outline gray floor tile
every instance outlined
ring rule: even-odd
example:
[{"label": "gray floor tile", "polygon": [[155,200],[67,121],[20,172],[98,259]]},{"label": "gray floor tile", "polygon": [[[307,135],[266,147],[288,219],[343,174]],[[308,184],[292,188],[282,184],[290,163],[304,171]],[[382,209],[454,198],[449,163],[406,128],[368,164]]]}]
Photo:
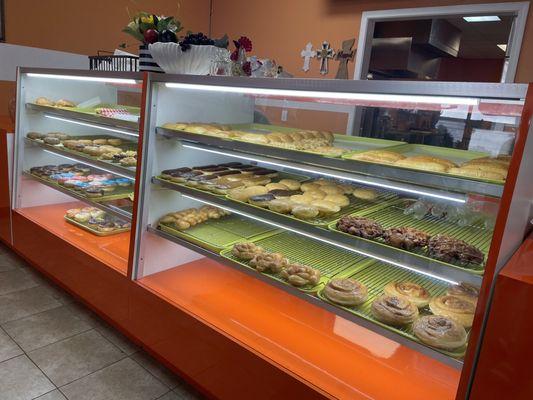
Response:
[{"label": "gray floor tile", "polygon": [[156,400],[183,400],[177,394],[171,391]]},{"label": "gray floor tile", "polygon": [[134,354],[141,349],[133,343],[126,337],[114,328],[108,324],[103,321],[94,328],[103,335],[107,339],[115,345],[122,351],[128,355]]},{"label": "gray floor tile", "polygon": [[67,309],[73,314],[86,323],[92,327],[100,326],[103,322],[96,314],[82,304],[75,301],[65,303]]},{"label": "gray floor tile", "polygon": [[0,389],[1,387],[0,396],[0,400],[29,400],[49,392],[55,388],[51,382],[44,375],[24,354],[20,356],[0,363]]},{"label": "gray floor tile", "polygon": [[25,317],[57,307],[61,306],[61,303],[54,299],[50,294],[45,287],[41,286],[32,288],[10,293],[0,296],[0,324]]},{"label": "gray floor tile", "polygon": [[0,271],[4,271],[11,270],[17,268],[19,268],[26,265],[26,263],[20,258],[13,254],[9,252],[0,252]]},{"label": "gray floor tile", "polygon": [[145,352],[142,350],[132,355],[131,354],[131,358],[141,365],[171,389],[176,388],[179,384],[181,380],[180,378]]},{"label": "gray floor tile", "polygon": [[24,351],[28,352],[44,346],[72,336],[90,329],[91,327],[68,311],[65,306],[63,306],[21,319],[3,324],[3,328]]},{"label": "gray floor tile", "polygon": [[61,389],[68,399],[73,400],[153,400],[157,399],[169,391],[169,389],[131,359],[127,358],[112,365],[63,387]]},{"label": "gray floor tile", "polygon": [[28,353],[28,357],[41,369],[56,386],[62,386],[112,364],[125,357],[125,355],[95,330],[91,330],[53,344],[49,345]]},{"label": "gray floor tile", "polygon": [[23,354],[23,352],[17,344],[0,328],[0,362],[7,360],[7,359],[15,357],[19,355]]},{"label": "gray floor tile", "polygon": [[63,394],[58,390],[57,389],[35,399],[36,400],[67,400]]},{"label": "gray floor tile", "polygon": [[21,269],[16,269],[4,272],[0,272],[0,295],[2,295],[17,291],[26,289],[38,286],[40,284]]}]

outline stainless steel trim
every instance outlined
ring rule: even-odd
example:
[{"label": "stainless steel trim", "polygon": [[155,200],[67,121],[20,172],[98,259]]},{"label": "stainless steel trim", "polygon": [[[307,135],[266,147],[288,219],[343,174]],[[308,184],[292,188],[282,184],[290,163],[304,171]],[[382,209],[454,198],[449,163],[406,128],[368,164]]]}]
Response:
[{"label": "stainless steel trim", "polygon": [[[62,108],[53,108],[46,106],[42,106],[30,103],[26,103],[26,107],[27,109],[58,117],[67,118],[76,121],[81,121],[97,125],[101,125],[104,129],[108,127],[121,129],[126,131],[131,135],[122,135],[124,137],[129,137],[132,135],[138,136],[138,123],[127,121],[123,121],[116,119],[88,114],[77,112]],[[117,136],[122,134],[119,132],[112,132]]]},{"label": "stainless steel trim", "polygon": [[27,172],[23,172],[23,175],[39,182],[49,187],[65,194],[78,200],[82,201],[107,212],[117,217],[125,219],[131,221],[132,217],[131,213],[123,210],[115,206],[106,205],[105,203],[98,202],[94,202],[87,198],[67,189],[53,183],[38,179],[29,173]]},{"label": "stainless steel trim", "polygon": [[[311,153],[297,152],[280,148],[258,145],[251,143],[223,139],[218,137],[196,134],[161,128],[157,128],[156,133],[171,138],[175,138],[212,148],[223,149],[225,153],[239,152],[254,155],[254,158],[263,157],[265,162],[269,162],[266,157],[283,160],[284,164],[297,166],[303,164],[312,166],[317,175],[330,173],[339,174],[345,173],[347,179],[358,177],[371,183],[392,185],[382,179],[390,179],[398,183],[394,186],[408,190],[431,192],[436,196],[451,196],[464,199],[464,195],[460,195],[456,193],[475,193],[490,196],[501,197],[503,190],[503,185],[486,183],[458,177],[448,176],[404,169],[391,166],[381,165],[337,158],[322,157]],[[324,168],[328,170],[319,169]]]},{"label": "stainless steel trim", "polygon": [[48,145],[44,143],[40,143],[26,138],[26,143],[30,145],[42,148],[48,151],[77,161],[81,163],[85,164],[111,172],[123,175],[134,180],[136,179],[135,169],[131,169],[99,160],[84,156],[80,154],[75,154],[65,150],[63,148],[54,146]]},{"label": "stainless steel trim", "polygon": [[405,268],[440,279],[446,282],[467,282],[479,286],[481,285],[482,277],[458,268],[453,267],[435,260],[428,260],[420,257],[415,254],[402,251],[392,247],[385,246],[353,236],[348,236],[316,226],[279,214],[249,206],[243,203],[236,202],[204,192],[182,186],[178,187],[176,185],[152,178],[153,183],[205,202],[257,219],[268,224],[287,229],[296,233],[319,240],[325,241],[331,244],[387,263]]},{"label": "stainless steel trim", "polygon": [[475,83],[457,82],[399,81],[338,80],[328,79],[286,79],[210,76],[159,74],[153,74],[151,82],[170,83],[181,83],[205,85],[273,89],[284,90],[301,90],[348,93],[399,94],[412,95],[447,96],[477,98],[512,99],[525,99],[528,84]]},{"label": "stainless steel trim", "polygon": [[463,365],[462,361],[452,358],[421,344],[403,337],[372,322],[345,311],[321,300],[313,296],[307,294],[295,288],[272,279],[265,275],[252,271],[217,254],[187,241],[164,232],[151,226],[147,226],[147,230],[165,239],[187,248],[225,265],[238,270],[264,282],[287,292],[341,317],[357,324],[419,352],[431,357],[452,367],[460,370]]}]

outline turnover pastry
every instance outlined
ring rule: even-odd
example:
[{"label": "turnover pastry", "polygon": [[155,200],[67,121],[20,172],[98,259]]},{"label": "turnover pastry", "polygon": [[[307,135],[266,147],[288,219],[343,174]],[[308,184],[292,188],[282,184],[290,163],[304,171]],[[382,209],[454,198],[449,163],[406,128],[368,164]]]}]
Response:
[{"label": "turnover pastry", "polygon": [[261,252],[256,254],[250,261],[250,265],[260,272],[265,272],[278,273],[282,271],[286,266],[288,264],[288,260],[280,253],[271,253]]},{"label": "turnover pastry", "polygon": [[372,189],[361,188],[357,188],[352,191],[353,196],[359,199],[366,200],[372,200],[376,199],[377,195],[376,191]]},{"label": "turnover pastry", "polygon": [[347,157],[354,160],[371,162],[383,164],[393,164],[396,162],[405,158],[406,157],[401,154],[385,150],[373,150],[364,152],[353,154]]},{"label": "turnover pastry", "polygon": [[383,233],[383,237],[386,243],[394,247],[395,247],[407,250],[411,250],[422,247],[426,246],[430,237],[427,233],[413,228],[407,227],[401,227],[397,228],[393,227],[393,228],[386,229]]},{"label": "turnover pastry", "polygon": [[382,295],[373,301],[371,307],[372,313],[376,319],[386,324],[394,326],[403,326],[412,323],[417,318],[419,313],[416,305],[411,302],[404,296],[396,296]]},{"label": "turnover pastry", "polygon": [[281,273],[281,277],[285,279],[292,285],[297,287],[312,286],[316,286],[319,282],[321,275],[320,271],[309,266],[295,263],[296,264],[289,264]]},{"label": "turnover pastry", "polygon": [[436,172],[445,172],[449,169],[457,166],[451,161],[435,157],[425,156],[411,156],[395,162],[395,165],[408,168],[419,169]]},{"label": "turnover pastry", "polygon": [[470,264],[482,264],[484,260],[484,254],[477,248],[461,240],[445,235],[441,234],[431,237],[428,243],[428,248],[430,257],[449,263]]},{"label": "turnover pastry", "polygon": [[472,302],[477,305],[477,301],[479,294],[479,287],[473,285],[465,282],[461,282],[457,285],[454,285],[448,288],[446,292],[447,295],[452,296],[458,297]]},{"label": "turnover pastry", "polygon": [[452,319],[444,316],[429,315],[423,316],[414,322],[413,327],[413,332],[418,339],[429,346],[444,350],[454,350],[463,347],[466,343],[467,339],[467,335],[464,327]]},{"label": "turnover pastry", "polygon": [[382,226],[377,222],[367,218],[350,216],[343,216],[337,223],[337,227],[340,231],[348,233],[352,235],[362,237],[368,239],[373,239],[382,236],[383,232]]},{"label": "turnover pastry", "polygon": [[359,305],[365,302],[368,296],[368,291],[366,286],[359,282],[353,279],[345,279],[339,278],[330,280],[323,291],[323,295],[332,302],[340,305],[350,307]]},{"label": "turnover pastry", "polygon": [[422,308],[428,305],[430,299],[430,295],[429,291],[422,286],[412,282],[404,281],[406,282],[391,282],[384,287],[384,293],[389,296],[402,296],[406,298],[411,302],[417,306],[418,308]]},{"label": "turnover pastry", "polygon": [[264,251],[262,247],[258,246],[253,243],[249,242],[242,243],[238,243],[233,246],[232,250],[232,254],[238,259],[247,261],[251,260],[258,254]]},{"label": "turnover pastry", "polygon": [[430,301],[429,306],[433,314],[452,318],[466,328],[472,327],[475,309],[475,304],[470,301],[455,296],[443,295],[445,296],[435,297]]}]

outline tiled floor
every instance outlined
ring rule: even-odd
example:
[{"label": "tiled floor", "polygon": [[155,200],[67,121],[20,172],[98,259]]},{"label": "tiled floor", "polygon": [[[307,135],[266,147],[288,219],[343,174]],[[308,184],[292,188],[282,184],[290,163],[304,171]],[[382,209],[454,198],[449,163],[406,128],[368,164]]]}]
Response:
[{"label": "tiled floor", "polygon": [[0,400],[157,400],[202,399],[201,395],[131,342],[62,290],[52,284],[0,244]]}]

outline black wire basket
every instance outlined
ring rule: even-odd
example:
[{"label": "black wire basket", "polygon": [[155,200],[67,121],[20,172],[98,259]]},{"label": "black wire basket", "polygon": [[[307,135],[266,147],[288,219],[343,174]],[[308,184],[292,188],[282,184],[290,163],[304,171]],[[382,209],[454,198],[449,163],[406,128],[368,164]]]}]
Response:
[{"label": "black wire basket", "polygon": [[89,64],[90,70],[111,71],[139,71],[139,57],[135,56],[117,55],[113,55],[112,53],[105,55],[100,53],[107,53],[99,51],[97,56],[89,56]]}]

